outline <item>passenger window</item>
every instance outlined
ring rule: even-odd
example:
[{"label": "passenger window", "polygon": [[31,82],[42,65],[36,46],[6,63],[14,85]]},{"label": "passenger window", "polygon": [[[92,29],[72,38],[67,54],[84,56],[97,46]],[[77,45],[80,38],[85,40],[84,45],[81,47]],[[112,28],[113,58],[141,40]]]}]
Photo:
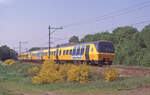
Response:
[{"label": "passenger window", "polygon": [[66,50],[66,55],[68,55],[68,50]]},{"label": "passenger window", "polygon": [[78,56],[80,52],[80,48],[78,48],[77,50],[77,54]]},{"label": "passenger window", "polygon": [[58,55],[58,51],[56,51],[56,55]]},{"label": "passenger window", "polygon": [[81,55],[85,54],[84,53],[84,48],[82,48],[81,51]]},{"label": "passenger window", "polygon": [[73,49],[73,55],[75,55],[76,51],[76,49]]},{"label": "passenger window", "polygon": [[65,49],[63,52],[63,55],[65,55]]},{"label": "passenger window", "polygon": [[90,46],[91,45],[87,45],[86,48],[85,54],[89,54]]},{"label": "passenger window", "polygon": [[70,50],[70,55],[72,55],[72,50]]},{"label": "passenger window", "polygon": [[61,55],[61,49],[59,52],[59,55]]}]

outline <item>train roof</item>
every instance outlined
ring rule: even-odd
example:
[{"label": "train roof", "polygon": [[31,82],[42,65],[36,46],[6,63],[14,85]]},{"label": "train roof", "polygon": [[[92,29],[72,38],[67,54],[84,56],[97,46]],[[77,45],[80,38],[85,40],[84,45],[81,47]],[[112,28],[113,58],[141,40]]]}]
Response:
[{"label": "train roof", "polygon": [[[98,44],[100,42],[110,42],[112,41],[98,40],[100,41],[91,42],[83,43],[75,44],[69,43],[63,44],[58,47],[51,47],[51,49],[57,48],[61,48],[66,47],[79,45],[88,44]],[[44,47],[39,50],[35,50],[37,51],[40,51],[49,49],[49,47]],[[28,52],[23,52],[25,53],[36,52],[34,51],[26,51]]]}]

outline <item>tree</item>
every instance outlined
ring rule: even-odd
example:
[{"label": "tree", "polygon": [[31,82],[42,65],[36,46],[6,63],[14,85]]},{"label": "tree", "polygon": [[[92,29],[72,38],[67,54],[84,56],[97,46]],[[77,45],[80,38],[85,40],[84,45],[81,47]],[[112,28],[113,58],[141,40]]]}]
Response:
[{"label": "tree", "polygon": [[142,31],[142,35],[144,42],[146,46],[146,47],[150,49],[150,23],[148,26],[144,27],[144,29]]},{"label": "tree", "polygon": [[115,44],[119,44],[123,43],[123,42],[128,40],[132,40],[133,35],[139,31],[137,29],[130,26],[126,26],[124,27],[119,27],[113,30],[113,40]]},{"label": "tree", "polygon": [[73,44],[79,43],[79,38],[78,37],[74,35],[75,36],[73,36],[69,39],[69,43],[75,43]]},{"label": "tree", "polygon": [[82,37],[81,42],[90,42],[94,40],[93,37],[94,39],[93,35],[89,34],[87,35],[83,38]]},{"label": "tree", "polygon": [[0,49],[0,58],[1,60],[12,59],[17,59],[17,53],[13,50],[8,47],[9,46],[3,45],[5,46],[1,46]]}]

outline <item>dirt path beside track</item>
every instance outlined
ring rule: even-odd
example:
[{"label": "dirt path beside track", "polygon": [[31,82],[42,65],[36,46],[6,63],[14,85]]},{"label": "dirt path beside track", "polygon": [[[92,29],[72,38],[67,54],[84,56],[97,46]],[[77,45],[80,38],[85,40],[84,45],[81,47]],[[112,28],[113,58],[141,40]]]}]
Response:
[{"label": "dirt path beside track", "polygon": [[[120,77],[130,77],[143,76],[150,76],[150,70],[149,69],[145,69],[133,68],[115,68],[118,70]],[[105,73],[107,67],[92,67],[92,70],[96,72],[99,72],[103,74]]]}]

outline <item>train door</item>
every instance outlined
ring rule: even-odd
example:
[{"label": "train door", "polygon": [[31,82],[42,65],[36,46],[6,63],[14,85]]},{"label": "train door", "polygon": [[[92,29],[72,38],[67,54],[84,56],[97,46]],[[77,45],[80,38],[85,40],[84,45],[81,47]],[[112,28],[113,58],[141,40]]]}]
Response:
[{"label": "train door", "polygon": [[58,58],[58,48],[56,51],[56,61],[60,60]]},{"label": "train door", "polygon": [[85,56],[86,60],[89,60],[89,53],[90,45],[87,45],[86,47]]}]

